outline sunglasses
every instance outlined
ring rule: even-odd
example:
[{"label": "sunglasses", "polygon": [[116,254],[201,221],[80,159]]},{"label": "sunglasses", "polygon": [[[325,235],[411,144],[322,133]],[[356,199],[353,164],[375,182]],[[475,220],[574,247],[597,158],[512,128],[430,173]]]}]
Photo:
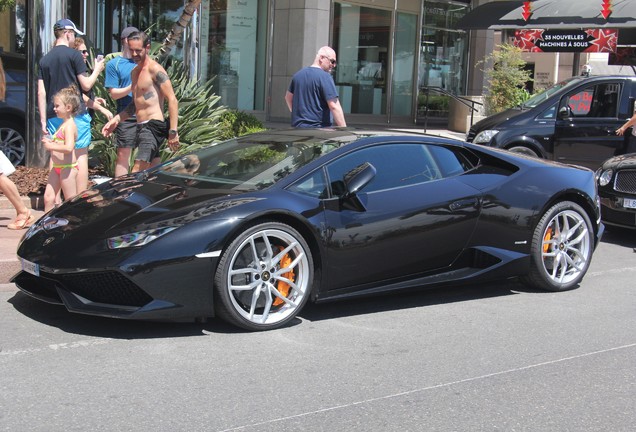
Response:
[{"label": "sunglasses", "polygon": [[89,53],[89,51],[87,50],[83,50],[80,52],[84,55],[88,55]]},{"label": "sunglasses", "polygon": [[332,59],[326,56],[322,56],[325,58],[333,65],[335,66],[337,62],[335,59]]}]

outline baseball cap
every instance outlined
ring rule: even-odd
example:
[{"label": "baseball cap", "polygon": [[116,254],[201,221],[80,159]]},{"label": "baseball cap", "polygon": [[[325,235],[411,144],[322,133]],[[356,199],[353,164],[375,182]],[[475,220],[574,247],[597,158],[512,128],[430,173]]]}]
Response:
[{"label": "baseball cap", "polygon": [[123,39],[128,37],[134,32],[139,32],[139,30],[135,27],[131,26],[123,29],[120,36],[120,39]]},{"label": "baseball cap", "polygon": [[58,21],[57,21],[54,26],[54,30],[66,29],[67,30],[72,30],[76,33],[80,35],[84,35],[85,33],[79,30],[71,20],[67,19],[62,19]]}]

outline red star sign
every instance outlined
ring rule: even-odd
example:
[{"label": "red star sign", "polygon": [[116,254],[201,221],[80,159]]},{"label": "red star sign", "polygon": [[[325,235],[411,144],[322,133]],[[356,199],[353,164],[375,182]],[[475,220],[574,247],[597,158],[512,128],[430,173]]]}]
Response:
[{"label": "red star sign", "polygon": [[594,45],[596,48],[591,46],[584,51],[597,52],[616,52],[616,47],[617,39],[616,32],[613,30],[598,29],[598,33],[596,33],[596,40],[591,41],[590,45]]}]

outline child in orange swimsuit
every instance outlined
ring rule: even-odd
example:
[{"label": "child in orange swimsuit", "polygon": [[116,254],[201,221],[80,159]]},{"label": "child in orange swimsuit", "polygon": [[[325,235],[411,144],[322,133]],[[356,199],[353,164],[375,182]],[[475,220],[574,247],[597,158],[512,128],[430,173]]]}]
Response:
[{"label": "child in orange swimsuit", "polygon": [[47,136],[42,139],[44,146],[51,154],[51,168],[44,196],[45,212],[55,207],[56,197],[61,190],[65,199],[73,197],[77,192],[76,182],[77,170],[76,156],[74,151],[78,133],[74,118],[79,108],[80,102],[80,95],[77,88],[73,85],[61,90],[53,96],[54,110],[58,118],[62,118],[63,122],[55,133],[52,138]]}]

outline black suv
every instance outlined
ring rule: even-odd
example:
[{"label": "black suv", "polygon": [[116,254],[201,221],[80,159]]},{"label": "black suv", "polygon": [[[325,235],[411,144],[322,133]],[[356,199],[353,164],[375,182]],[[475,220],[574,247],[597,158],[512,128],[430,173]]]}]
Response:
[{"label": "black suv", "polygon": [[471,127],[466,139],[467,141],[563,162],[576,164],[595,169],[610,157],[624,153],[626,145],[626,137],[616,135],[615,131],[634,114],[634,100],[636,96],[636,77],[620,76],[576,76],[562,82],[533,97],[520,106],[494,115],[480,121]]},{"label": "black suv", "polygon": [[26,142],[25,138],[27,87],[27,74],[26,59],[20,56],[4,52],[0,52],[5,73],[6,87],[5,101],[0,101],[0,149],[11,161],[15,166],[24,162],[26,153]]}]

